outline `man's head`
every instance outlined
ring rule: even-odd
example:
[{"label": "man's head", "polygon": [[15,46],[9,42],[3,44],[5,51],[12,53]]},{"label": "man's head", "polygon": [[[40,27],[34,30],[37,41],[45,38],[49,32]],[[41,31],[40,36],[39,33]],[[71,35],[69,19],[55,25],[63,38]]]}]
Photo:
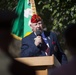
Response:
[{"label": "man's head", "polygon": [[76,54],[76,24],[71,24],[69,25],[68,25],[66,29],[64,34],[66,43],[68,47],[72,54]]},{"label": "man's head", "polygon": [[34,14],[31,18],[30,23],[31,21],[30,26],[33,32],[36,32],[38,29],[42,31],[43,29],[43,24],[42,20],[40,16],[36,14]]},{"label": "man's head", "polygon": [[5,50],[6,48],[6,51],[9,45],[12,40],[11,30],[12,26],[12,22],[17,16],[18,15],[13,12],[8,10],[0,10],[0,49]]}]

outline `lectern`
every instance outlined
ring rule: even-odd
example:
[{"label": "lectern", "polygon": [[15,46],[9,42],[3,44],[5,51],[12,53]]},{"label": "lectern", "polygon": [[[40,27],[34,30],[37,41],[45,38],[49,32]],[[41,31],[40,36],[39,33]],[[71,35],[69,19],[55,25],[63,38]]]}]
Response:
[{"label": "lectern", "polygon": [[53,68],[61,65],[58,61],[54,55],[50,56],[46,56],[36,57],[28,57],[18,58],[14,58],[17,60],[21,62],[29,65],[35,67],[36,71],[36,74],[39,75],[48,75],[48,69],[51,69],[49,70],[53,69]]}]

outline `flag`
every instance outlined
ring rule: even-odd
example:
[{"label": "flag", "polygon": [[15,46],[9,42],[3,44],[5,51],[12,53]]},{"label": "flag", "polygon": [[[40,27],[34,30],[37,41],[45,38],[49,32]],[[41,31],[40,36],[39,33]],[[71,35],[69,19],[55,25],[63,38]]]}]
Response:
[{"label": "flag", "polygon": [[25,0],[24,13],[24,36],[25,36],[29,35],[32,31],[29,24],[30,22],[30,21],[32,14],[31,3],[30,4],[29,0]]},{"label": "flag", "polygon": [[15,38],[20,39],[21,39],[26,36],[30,34],[32,31],[29,25],[29,22],[32,14],[31,5],[29,1],[30,0],[19,0],[18,4],[16,8],[16,13],[18,14],[18,18],[13,22],[12,33]]}]

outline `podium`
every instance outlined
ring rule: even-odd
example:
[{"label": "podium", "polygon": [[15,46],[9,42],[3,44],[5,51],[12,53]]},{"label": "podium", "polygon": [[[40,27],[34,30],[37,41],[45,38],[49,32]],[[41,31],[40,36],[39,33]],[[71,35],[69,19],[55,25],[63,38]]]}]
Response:
[{"label": "podium", "polygon": [[25,64],[27,64],[34,67],[36,70],[36,75],[48,75],[48,69],[50,69],[50,70],[61,65],[58,61],[54,55],[50,56],[46,56],[36,57],[29,57],[15,58],[15,59]]}]

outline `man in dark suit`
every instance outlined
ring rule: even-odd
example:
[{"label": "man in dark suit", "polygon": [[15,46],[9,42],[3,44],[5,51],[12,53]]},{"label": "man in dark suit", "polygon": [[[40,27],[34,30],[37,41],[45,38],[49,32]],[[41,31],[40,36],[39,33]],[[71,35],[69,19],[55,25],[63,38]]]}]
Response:
[{"label": "man in dark suit", "polygon": [[69,61],[66,65],[62,65],[61,67],[55,69],[51,74],[52,75],[76,75],[76,33],[75,35],[76,31],[76,24],[72,24],[68,25],[68,26],[66,30],[65,29],[65,34],[64,34],[67,47],[68,47],[68,51],[72,54],[72,59],[70,60]]},{"label": "man in dark suit", "polygon": [[30,22],[30,26],[33,32],[28,36],[27,36],[22,39],[22,44],[20,56],[23,57],[27,57],[42,56],[48,56],[46,55],[51,56],[53,54],[54,54],[61,64],[65,64],[67,62],[67,58],[63,51],[62,50],[57,39],[57,37],[55,33],[51,32],[43,31],[43,22],[40,16],[36,14],[34,14],[31,18]]},{"label": "man in dark suit", "polygon": [[24,64],[16,60],[11,56],[13,55],[10,55],[9,50],[9,46],[10,44],[13,40],[13,38],[11,34],[12,22],[16,17],[17,19],[17,14],[14,13],[14,12],[7,10],[0,10],[0,75],[35,75],[35,71],[34,68],[26,64]]}]

